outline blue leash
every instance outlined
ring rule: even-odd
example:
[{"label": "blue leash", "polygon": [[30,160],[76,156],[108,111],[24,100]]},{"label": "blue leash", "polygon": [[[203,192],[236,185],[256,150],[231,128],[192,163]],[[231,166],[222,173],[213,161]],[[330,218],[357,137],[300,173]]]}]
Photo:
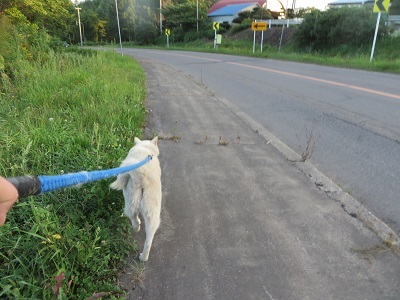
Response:
[{"label": "blue leash", "polygon": [[48,192],[67,187],[74,186],[91,182],[107,178],[139,168],[147,163],[152,159],[151,154],[143,160],[133,165],[115,168],[106,170],[94,171],[89,172],[85,171],[74,173],[50,176],[45,175],[37,176],[24,176],[7,178],[7,180],[15,186],[19,194],[19,198],[35,195]]}]

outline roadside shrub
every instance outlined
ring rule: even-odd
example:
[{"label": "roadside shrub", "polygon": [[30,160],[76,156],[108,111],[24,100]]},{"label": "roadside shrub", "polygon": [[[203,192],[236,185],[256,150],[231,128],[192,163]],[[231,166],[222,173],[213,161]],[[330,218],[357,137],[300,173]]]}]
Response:
[{"label": "roadside shrub", "polygon": [[376,47],[376,54],[378,58],[383,59],[392,60],[396,60],[400,61],[400,35],[389,35],[391,36],[386,36],[382,38],[377,42]]},{"label": "roadside shrub", "polygon": [[230,29],[228,33],[230,34],[228,35],[233,35],[239,32],[247,29],[251,27],[251,25],[246,23],[242,24],[233,24]]},{"label": "roadside shrub", "polygon": [[153,22],[145,20],[142,20],[142,21],[138,23],[134,29],[134,33],[135,41],[140,45],[148,45],[153,43],[159,34],[158,29]]},{"label": "roadside shrub", "polygon": [[[181,28],[173,28],[171,33],[172,39],[175,42],[180,42],[184,41],[184,39],[186,32]],[[170,40],[171,42],[171,38],[170,36]]]},{"label": "roadside shrub", "polygon": [[[294,37],[294,43],[301,48],[313,51],[323,51],[343,45],[358,48],[371,43],[374,35],[376,20],[376,16],[369,7],[363,7],[359,8],[337,8],[324,11],[315,10],[310,13],[305,15],[303,23],[299,25]],[[380,36],[387,34],[387,29],[383,27],[379,29]]]},{"label": "roadside shrub", "polygon": [[190,31],[188,31],[184,36],[184,41],[187,42],[194,41],[201,38],[202,37],[202,33],[200,32],[198,32],[194,30]]},{"label": "roadside shrub", "polygon": [[4,60],[4,71],[10,76],[11,69],[12,64],[17,61],[24,58],[24,51],[21,46],[26,43],[24,41],[23,36],[18,34],[18,30],[14,27],[6,16],[0,16],[0,53]]},{"label": "roadside shrub", "polygon": [[83,45],[88,46],[97,46],[97,43],[92,41],[87,41],[83,43],[85,44]]},{"label": "roadside shrub", "polygon": [[203,35],[205,38],[212,39],[214,38],[214,34],[215,34],[211,27],[203,31]]}]

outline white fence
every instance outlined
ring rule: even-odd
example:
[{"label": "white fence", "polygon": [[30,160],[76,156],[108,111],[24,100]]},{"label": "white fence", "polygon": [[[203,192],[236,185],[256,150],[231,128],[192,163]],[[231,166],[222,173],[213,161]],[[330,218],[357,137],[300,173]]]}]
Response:
[{"label": "white fence", "polygon": [[[302,23],[303,19],[304,18],[295,18],[293,19],[275,19],[261,20],[257,20],[257,22],[267,22],[269,28],[271,28],[273,26],[277,26],[279,27],[285,25],[286,27],[290,27],[290,25],[298,25]],[[395,24],[398,26],[400,26],[400,15],[392,15],[391,17],[390,15],[388,21],[393,24]]]},{"label": "white fence", "polygon": [[389,16],[389,22],[398,25],[396,26],[400,26],[400,15],[392,15],[394,16]]},{"label": "white fence", "polygon": [[292,19],[277,19],[259,20],[255,20],[258,22],[267,22],[269,28],[271,28],[273,26],[281,26],[285,25],[286,27],[290,27],[290,25],[297,25],[302,23],[303,19],[304,18],[296,18]]}]

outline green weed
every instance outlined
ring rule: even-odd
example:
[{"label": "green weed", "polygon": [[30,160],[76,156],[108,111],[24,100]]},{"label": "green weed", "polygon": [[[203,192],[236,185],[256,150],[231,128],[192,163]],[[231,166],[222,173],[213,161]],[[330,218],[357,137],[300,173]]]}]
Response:
[{"label": "green weed", "polygon": [[[3,88],[0,95],[0,174],[6,177],[28,174],[37,175],[48,175],[116,167],[132,145],[135,136],[140,136],[146,112],[143,102],[145,98],[144,73],[135,60],[107,52],[83,53],[70,52],[49,52],[35,62],[22,61],[14,65],[13,77]],[[11,209],[6,224],[0,228],[0,298],[17,299],[86,299],[94,295],[101,295],[105,298],[116,299],[125,293],[118,287],[117,278],[121,265],[127,254],[137,250],[135,241],[126,237],[132,236],[128,222],[121,214],[123,202],[119,193],[113,192],[108,188],[109,181],[100,181],[76,188],[64,189],[24,200]]]}]

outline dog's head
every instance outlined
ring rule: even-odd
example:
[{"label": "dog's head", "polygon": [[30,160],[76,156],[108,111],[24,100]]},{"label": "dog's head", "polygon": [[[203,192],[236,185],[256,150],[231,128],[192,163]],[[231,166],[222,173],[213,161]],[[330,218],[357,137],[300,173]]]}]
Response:
[{"label": "dog's head", "polygon": [[157,136],[151,140],[140,140],[139,138],[135,137],[134,140],[134,146],[138,146],[143,147],[147,149],[152,153],[150,154],[157,156],[159,155],[158,140],[158,136]]}]

